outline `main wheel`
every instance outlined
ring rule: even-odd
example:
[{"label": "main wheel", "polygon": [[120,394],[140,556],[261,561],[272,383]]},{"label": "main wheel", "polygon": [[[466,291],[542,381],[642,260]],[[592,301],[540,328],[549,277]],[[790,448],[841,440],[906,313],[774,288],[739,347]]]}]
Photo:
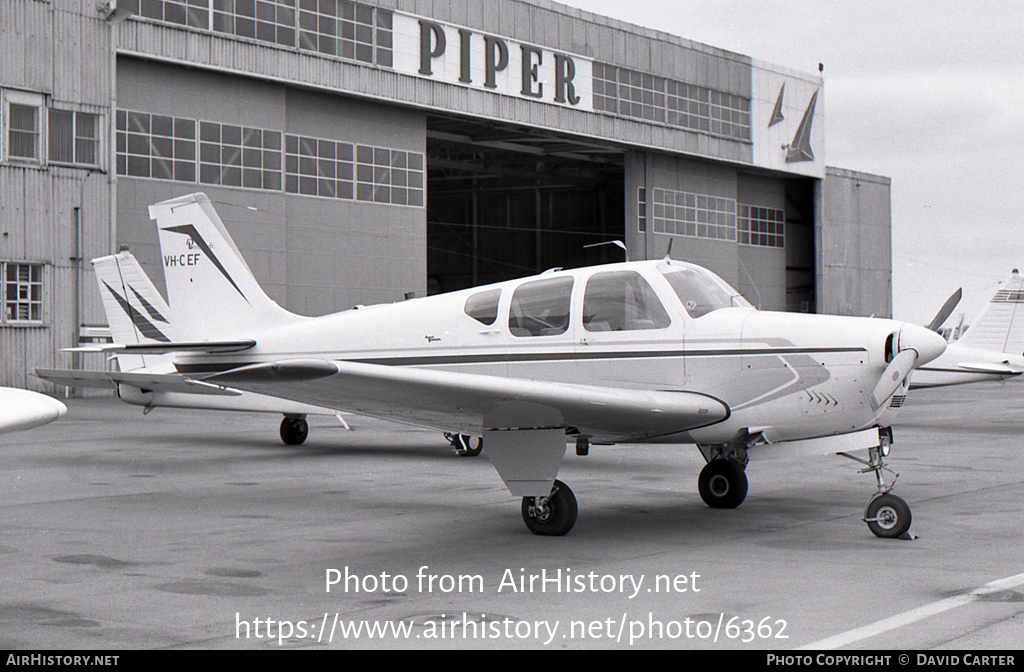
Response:
[{"label": "main wheel", "polygon": [[738,507],[745,499],[748,489],[748,482],[742,467],[731,459],[713,459],[704,467],[699,476],[698,483],[698,490],[702,499],[709,507],[729,509]]},{"label": "main wheel", "polygon": [[909,530],[912,520],[910,506],[900,497],[886,493],[877,496],[870,501],[865,512],[865,521],[872,533],[879,537],[886,538],[897,538]]},{"label": "main wheel", "polygon": [[304,417],[290,417],[286,416],[282,421],[280,427],[280,435],[283,442],[287,445],[298,445],[303,443],[306,439],[308,435],[308,424]]},{"label": "main wheel", "polygon": [[555,480],[549,497],[524,497],[522,501],[522,517],[527,527],[535,534],[547,536],[561,536],[567,534],[573,527],[576,521],[578,513],[578,507],[576,499],[570,488],[560,481]]},{"label": "main wheel", "polygon": [[452,442],[457,455],[465,457],[471,457],[480,455],[483,447],[483,438],[460,434],[453,438]]}]

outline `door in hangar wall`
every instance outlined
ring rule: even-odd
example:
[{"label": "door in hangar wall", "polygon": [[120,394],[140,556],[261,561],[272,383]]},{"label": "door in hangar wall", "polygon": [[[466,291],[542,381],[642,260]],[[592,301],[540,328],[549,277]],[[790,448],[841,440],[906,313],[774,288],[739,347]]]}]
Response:
[{"label": "door in hangar wall", "polygon": [[595,244],[624,239],[624,182],[623,153],[620,149],[528,129],[442,117],[427,117],[427,243],[428,293],[439,293],[531,275],[555,267],[569,268],[624,260],[621,248]]}]

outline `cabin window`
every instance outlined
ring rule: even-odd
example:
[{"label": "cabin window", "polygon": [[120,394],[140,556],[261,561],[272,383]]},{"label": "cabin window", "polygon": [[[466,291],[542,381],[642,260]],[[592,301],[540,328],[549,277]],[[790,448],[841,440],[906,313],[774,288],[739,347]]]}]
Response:
[{"label": "cabin window", "polygon": [[509,319],[509,329],[513,336],[528,337],[556,335],[565,333],[568,328],[573,277],[558,277],[527,282],[519,286],[513,294]]},{"label": "cabin window", "polygon": [[666,311],[648,282],[639,274],[633,271],[595,273],[587,282],[583,307],[583,326],[588,331],[627,331],[661,329],[668,327],[671,321]]},{"label": "cabin window", "polygon": [[734,294],[726,284],[711,273],[699,269],[666,264],[659,267],[659,271],[663,274],[682,303],[684,308],[691,317],[698,318],[717,310],[741,305],[750,306],[741,296]]},{"label": "cabin window", "polygon": [[467,315],[485,325],[493,325],[497,318],[499,301],[501,293],[501,289],[494,289],[473,294],[467,299],[464,310]]}]

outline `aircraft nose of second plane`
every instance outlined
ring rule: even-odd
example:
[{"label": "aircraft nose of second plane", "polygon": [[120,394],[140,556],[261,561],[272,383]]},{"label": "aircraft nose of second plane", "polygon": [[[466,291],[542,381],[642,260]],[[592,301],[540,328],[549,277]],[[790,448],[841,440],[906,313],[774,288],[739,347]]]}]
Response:
[{"label": "aircraft nose of second plane", "polygon": [[945,351],[947,343],[944,338],[935,332],[924,327],[912,324],[905,324],[900,331],[899,338],[899,351],[913,349],[918,353],[917,366],[929,362],[941,355]]}]

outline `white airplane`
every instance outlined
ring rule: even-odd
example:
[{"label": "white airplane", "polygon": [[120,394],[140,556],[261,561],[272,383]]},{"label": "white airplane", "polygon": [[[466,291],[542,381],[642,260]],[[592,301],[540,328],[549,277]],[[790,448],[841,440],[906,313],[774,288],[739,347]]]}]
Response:
[{"label": "white airplane", "polygon": [[[154,354],[144,349],[139,354],[116,352],[118,371],[86,371],[70,369],[35,369],[35,375],[45,380],[71,387],[113,387],[120,399],[130,404],[144,407],[144,414],[157,407],[280,413],[284,415],[280,428],[280,437],[286,445],[302,444],[308,436],[307,415],[337,416],[337,411],[313,405],[236,390],[187,378],[176,371],[172,354]],[[165,344],[174,341],[174,329],[167,304],[133,255],[127,251],[92,260],[112,337],[115,342],[140,346]]]},{"label": "white airplane", "polygon": [[47,424],[63,416],[67,411],[66,406],[56,399],[36,392],[15,388],[1,387],[0,392],[0,434],[10,432],[33,428]]},{"label": "white airplane", "polygon": [[584,456],[591,444],[660,442],[697,445],[707,462],[698,479],[699,495],[713,508],[736,508],[747,495],[747,459],[759,452],[867,452],[865,463],[879,484],[863,516],[874,535],[898,537],[910,527],[910,509],[882,478],[892,438],[893,395],[905,393],[910,371],[942,354],[946,341],[925,327],[890,320],[757,311],[720,277],[696,265],[669,260],[633,262],[567,270],[455,292],[313,318],[288,313],[264,294],[205,194],[194,194],[151,205],[150,216],[157,221],[170,309],[180,342],[102,346],[123,353],[174,352],[174,367],[184,378],[464,435],[485,437],[488,455],[511,493],[522,498],[523,521],[535,534],[564,535],[574,526],[578,508],[572,490],[556,478],[569,439]]},{"label": "white airplane", "polygon": [[[1011,275],[994,294],[983,312],[961,338],[949,344],[942,355],[915,370],[910,381],[910,388],[934,387],[1014,378],[1024,374],[1024,280],[1015,268]],[[959,290],[949,300],[932,323],[937,330],[959,299]]]}]

